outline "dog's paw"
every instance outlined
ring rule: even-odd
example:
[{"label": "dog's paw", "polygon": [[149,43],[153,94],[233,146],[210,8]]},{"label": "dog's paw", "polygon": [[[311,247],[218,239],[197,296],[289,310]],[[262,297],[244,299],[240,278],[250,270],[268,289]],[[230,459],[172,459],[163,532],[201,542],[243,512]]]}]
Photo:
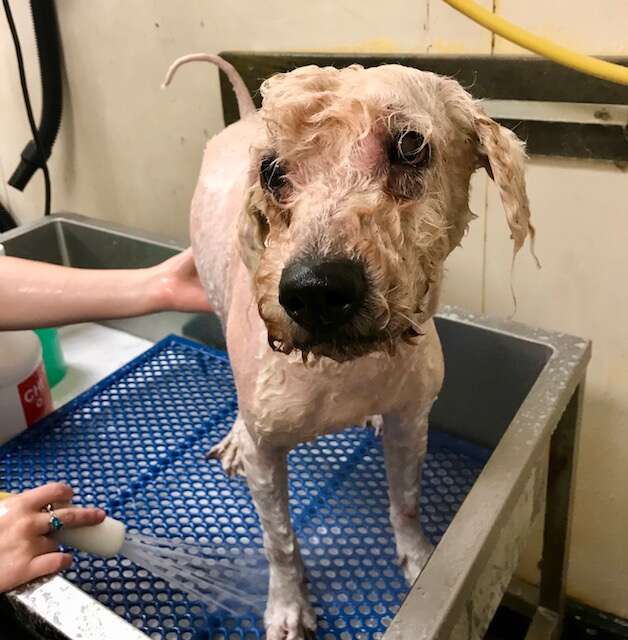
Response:
[{"label": "dog's paw", "polygon": [[391,517],[391,521],[395,534],[398,562],[408,583],[412,585],[424,567],[433,551],[433,547],[425,537],[416,514],[397,514]]},{"label": "dog's paw", "polygon": [[264,619],[266,628],[266,640],[308,640],[315,637],[316,616],[304,592],[294,597],[269,597]]},{"label": "dog's paw", "polygon": [[424,541],[422,545],[418,545],[413,549],[408,551],[402,555],[399,555],[399,564],[403,570],[403,574],[411,587],[427,563],[434,548],[430,543]]},{"label": "dog's paw", "polygon": [[412,527],[408,526],[403,530],[397,530],[397,559],[405,577],[409,585],[413,584],[427,563],[434,548],[426,539],[418,524]]},{"label": "dog's paw", "polygon": [[382,415],[372,415],[367,417],[365,420],[365,426],[369,426],[373,428],[376,436],[381,436],[383,432],[383,425],[384,423]]},{"label": "dog's paw", "polygon": [[221,461],[224,471],[231,477],[238,475],[245,476],[244,468],[238,440],[238,433],[234,429],[227,434],[223,440],[212,448],[206,456],[210,459],[217,459]]}]

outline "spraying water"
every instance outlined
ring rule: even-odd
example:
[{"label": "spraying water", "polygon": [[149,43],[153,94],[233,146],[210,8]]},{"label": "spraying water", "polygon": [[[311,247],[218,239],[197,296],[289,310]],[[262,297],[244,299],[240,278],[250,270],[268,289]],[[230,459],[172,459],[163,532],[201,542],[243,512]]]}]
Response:
[{"label": "spraying water", "polygon": [[223,609],[235,615],[263,613],[266,597],[267,572],[263,556],[259,551],[248,549],[207,548],[203,546],[186,543],[180,539],[157,538],[143,534],[127,532],[118,553],[206,605],[210,611]]},{"label": "spraying water", "polygon": [[[109,516],[97,525],[57,530],[54,534],[54,539],[61,544],[106,558],[120,554],[205,605],[210,613],[221,608],[235,615],[252,614],[262,615],[265,604],[268,573],[265,559],[260,550],[248,547],[211,547],[207,545],[191,544],[179,538],[159,538],[134,532],[127,531],[124,523]],[[0,502],[12,494],[0,491]]]},{"label": "spraying water", "polygon": [[123,556],[205,605],[210,612],[222,609],[235,615],[263,613],[266,598],[267,566],[261,550],[231,546],[211,546],[207,544],[192,544],[180,538],[160,538],[129,531],[123,522],[108,516],[104,521],[96,525],[76,528],[63,528],[55,533],[54,537],[59,543],[103,557]]}]

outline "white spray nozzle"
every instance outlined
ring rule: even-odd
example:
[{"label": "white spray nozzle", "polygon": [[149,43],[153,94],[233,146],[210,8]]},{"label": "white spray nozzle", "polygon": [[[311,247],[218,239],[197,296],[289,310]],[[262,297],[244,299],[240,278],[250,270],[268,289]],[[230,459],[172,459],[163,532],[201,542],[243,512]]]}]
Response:
[{"label": "white spray nozzle", "polygon": [[112,557],[118,554],[125,540],[126,527],[123,523],[111,517],[106,517],[104,521],[96,525],[73,528],[63,528],[54,535],[55,540],[64,545],[107,558]]}]

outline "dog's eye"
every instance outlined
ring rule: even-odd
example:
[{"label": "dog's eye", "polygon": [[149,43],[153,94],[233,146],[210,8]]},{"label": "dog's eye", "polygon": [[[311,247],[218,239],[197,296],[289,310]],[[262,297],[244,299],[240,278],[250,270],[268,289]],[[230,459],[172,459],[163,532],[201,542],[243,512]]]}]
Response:
[{"label": "dog's eye", "polygon": [[269,154],[262,158],[259,172],[261,185],[265,189],[277,197],[280,190],[286,183],[286,178],[285,173],[276,156]]},{"label": "dog's eye", "polygon": [[392,163],[400,163],[410,165],[419,168],[427,166],[430,162],[431,158],[431,147],[425,140],[421,133],[413,131],[404,131],[397,135],[393,140],[390,149],[390,159]]}]

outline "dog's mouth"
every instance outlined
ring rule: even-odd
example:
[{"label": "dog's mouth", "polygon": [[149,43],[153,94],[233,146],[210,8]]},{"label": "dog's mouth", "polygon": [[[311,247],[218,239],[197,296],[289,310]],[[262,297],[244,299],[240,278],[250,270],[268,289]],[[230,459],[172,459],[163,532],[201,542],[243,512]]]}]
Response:
[{"label": "dog's mouth", "polygon": [[338,362],[344,362],[377,352],[382,352],[391,356],[395,354],[401,343],[415,345],[417,340],[423,335],[419,327],[412,323],[404,323],[404,325],[394,328],[390,327],[383,330],[366,335],[352,335],[349,331],[330,334],[319,333],[315,335],[300,330],[290,339],[283,339],[268,332],[268,343],[273,351],[289,354],[295,351],[300,352],[304,361],[308,361],[310,357],[317,359],[321,357],[327,357]]}]

